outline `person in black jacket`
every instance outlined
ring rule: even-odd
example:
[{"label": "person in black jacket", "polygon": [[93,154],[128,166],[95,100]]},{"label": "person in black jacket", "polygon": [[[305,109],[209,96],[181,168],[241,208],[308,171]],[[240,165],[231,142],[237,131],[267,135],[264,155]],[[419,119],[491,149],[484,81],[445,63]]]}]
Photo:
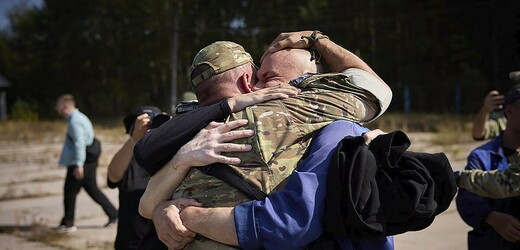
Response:
[{"label": "person in black jacket", "polygon": [[124,124],[126,129],[126,133],[130,135],[128,139],[114,156],[109,164],[107,174],[107,183],[110,188],[119,188],[119,208],[118,213],[119,220],[114,248],[117,249],[136,249],[138,243],[145,234],[147,230],[147,224],[152,222],[141,216],[138,212],[139,201],[145,190],[150,176],[135,160],[133,156],[133,148],[136,142],[143,137],[153,124],[156,128],[163,122],[171,118],[167,115],[163,114],[159,108],[152,106],[142,106],[135,113],[128,116],[124,119]]}]

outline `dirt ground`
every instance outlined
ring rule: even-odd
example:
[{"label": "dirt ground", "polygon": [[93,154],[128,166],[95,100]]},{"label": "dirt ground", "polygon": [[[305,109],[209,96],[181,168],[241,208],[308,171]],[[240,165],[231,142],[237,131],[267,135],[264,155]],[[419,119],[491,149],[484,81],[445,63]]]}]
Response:
[{"label": "dirt ground", "polygon": [[[76,209],[76,224],[78,228],[77,232],[66,234],[55,233],[54,229],[58,224],[63,214],[62,201],[62,193],[65,169],[56,167],[62,144],[62,138],[58,136],[40,143],[8,142],[2,140],[0,135],[0,249],[113,249],[113,243],[117,228],[105,228],[101,226],[107,222],[107,218],[100,207],[83,191],[79,193]],[[451,207],[437,217],[431,226],[422,231],[406,233],[395,237],[395,243],[396,249],[408,250],[415,249],[466,249],[466,232],[470,229],[458,216],[453,202]],[[480,143],[455,144],[447,146],[432,145],[430,141],[434,134],[414,133],[409,133],[412,143],[411,150],[426,152],[445,152],[448,156],[454,170],[461,170],[464,166],[466,157],[471,149],[475,147]],[[117,207],[118,202],[117,197],[117,191],[106,188],[106,168],[112,156],[119,148],[126,137],[106,137],[98,133],[103,148],[98,175],[98,182],[103,191]]]}]

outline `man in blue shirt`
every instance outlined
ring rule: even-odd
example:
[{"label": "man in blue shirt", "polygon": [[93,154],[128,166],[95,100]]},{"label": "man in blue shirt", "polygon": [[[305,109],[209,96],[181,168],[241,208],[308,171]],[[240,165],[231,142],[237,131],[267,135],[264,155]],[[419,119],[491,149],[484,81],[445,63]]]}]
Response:
[{"label": "man in blue shirt", "polygon": [[[461,188],[456,200],[458,212],[464,221],[474,229],[468,233],[468,249],[520,249],[520,198],[498,199],[493,199],[485,198],[469,192]],[[509,168],[509,158],[514,155],[520,153],[520,89],[514,89],[509,91],[504,104],[504,112],[507,118],[506,130],[499,136],[487,143],[473,150],[468,157],[466,170],[476,169],[485,171],[494,170],[505,170]]]},{"label": "man in blue shirt", "polygon": [[103,193],[102,193],[97,185],[96,176],[96,171],[98,164],[98,159],[101,152],[100,142],[94,136],[94,131],[91,121],[75,107],[74,97],[69,94],[65,94],[58,97],[55,108],[58,114],[66,119],[68,123],[66,138],[59,162],[59,165],[66,166],[67,170],[64,187],[64,216],[58,228],[59,232],[72,232],[78,230],[74,223],[74,218],[76,197],[82,186],[90,197],[103,208],[109,219],[106,227],[114,225],[117,220],[117,210]]}]

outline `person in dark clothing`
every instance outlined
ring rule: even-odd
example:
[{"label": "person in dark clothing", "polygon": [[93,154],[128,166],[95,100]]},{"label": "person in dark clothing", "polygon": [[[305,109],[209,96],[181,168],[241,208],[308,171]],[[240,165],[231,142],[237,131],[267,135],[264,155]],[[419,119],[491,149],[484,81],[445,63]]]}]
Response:
[{"label": "person in dark clothing", "polygon": [[133,148],[136,142],[142,138],[150,128],[151,125],[158,126],[160,122],[167,120],[169,116],[163,114],[159,108],[152,106],[142,106],[135,113],[128,116],[124,119],[124,124],[126,129],[126,133],[130,135],[128,139],[114,156],[111,161],[108,167],[107,178],[107,183],[110,188],[119,188],[119,220],[114,248],[117,249],[135,249],[147,230],[147,225],[152,222],[141,216],[138,212],[139,201],[145,190],[150,176],[135,160],[133,156]]}]

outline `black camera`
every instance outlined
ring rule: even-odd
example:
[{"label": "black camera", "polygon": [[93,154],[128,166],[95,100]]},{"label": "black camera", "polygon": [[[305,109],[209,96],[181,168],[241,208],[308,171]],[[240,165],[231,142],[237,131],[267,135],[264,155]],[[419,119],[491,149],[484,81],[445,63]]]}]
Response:
[{"label": "black camera", "polygon": [[127,134],[131,134],[135,121],[138,116],[147,113],[150,119],[150,129],[156,128],[158,127],[167,121],[171,118],[170,116],[164,113],[158,108],[154,106],[143,106],[138,109],[134,114],[131,114],[124,118],[124,122],[126,131]]},{"label": "black camera", "polygon": [[[149,116],[151,117],[150,124],[150,128],[156,128],[160,126],[171,118],[169,115],[163,114],[157,114],[159,115]],[[148,114],[150,115],[149,112]]]}]

